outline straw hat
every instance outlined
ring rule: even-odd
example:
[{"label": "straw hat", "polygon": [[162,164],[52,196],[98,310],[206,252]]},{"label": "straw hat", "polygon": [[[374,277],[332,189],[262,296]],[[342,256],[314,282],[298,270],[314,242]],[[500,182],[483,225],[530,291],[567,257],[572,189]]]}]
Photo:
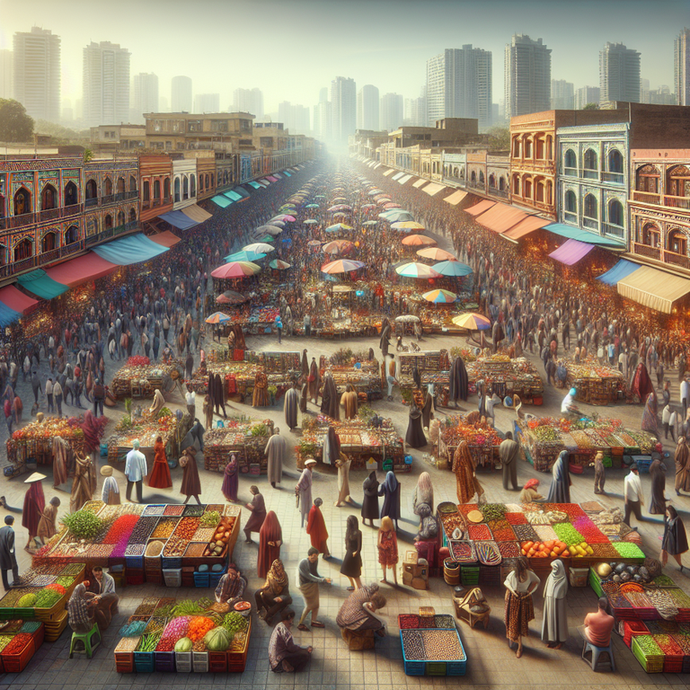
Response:
[{"label": "straw hat", "polygon": [[317,463],[317,461],[312,458],[308,458],[305,462],[305,466],[316,465]]},{"label": "straw hat", "polygon": [[112,466],[108,465],[104,465],[100,470],[100,472],[101,476],[108,477],[112,476],[113,472],[113,470]]},{"label": "straw hat", "polygon": [[34,472],[23,482],[27,484],[38,482],[42,480],[48,478],[43,474],[38,472]]}]

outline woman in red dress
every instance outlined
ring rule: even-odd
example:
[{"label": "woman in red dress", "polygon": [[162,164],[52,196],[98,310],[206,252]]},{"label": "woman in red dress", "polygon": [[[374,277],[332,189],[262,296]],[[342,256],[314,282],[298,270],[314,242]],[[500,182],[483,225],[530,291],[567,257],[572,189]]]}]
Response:
[{"label": "woman in red dress", "polygon": [[259,549],[257,565],[257,570],[259,578],[265,578],[274,560],[280,559],[280,548],[282,544],[282,529],[275,511],[269,511],[264,520],[259,535]]},{"label": "woman in red dress", "polygon": [[306,530],[310,537],[312,547],[318,549],[323,555],[324,560],[330,558],[330,553],[327,542],[328,537],[328,533],[323,515],[319,507],[323,504],[322,499],[317,497],[314,501],[313,505],[310,510],[308,517]]},{"label": "woman in red dress", "polygon": [[164,489],[172,487],[172,483],[170,471],[162,438],[159,434],[154,445],[154,460],[152,470],[149,479],[149,487],[158,488]]},{"label": "woman in red dress", "polygon": [[382,567],[383,575],[382,583],[388,583],[387,578],[387,568],[392,569],[394,582],[397,586],[397,573],[396,566],[399,559],[398,554],[397,535],[391,518],[385,515],[381,521],[381,525],[379,529],[377,542],[379,563]]}]

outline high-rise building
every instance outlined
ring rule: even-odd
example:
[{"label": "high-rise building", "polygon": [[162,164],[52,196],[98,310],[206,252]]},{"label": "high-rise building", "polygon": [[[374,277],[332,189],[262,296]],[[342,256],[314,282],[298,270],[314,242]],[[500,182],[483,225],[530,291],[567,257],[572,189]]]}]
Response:
[{"label": "high-rise building", "polygon": [[174,76],[171,81],[171,112],[191,112],[193,104],[192,85],[192,78],[185,76]]},{"label": "high-rise building", "polygon": [[216,93],[203,93],[201,94],[196,94],[194,100],[194,113],[220,113],[220,94]]},{"label": "high-rise building", "polygon": [[618,101],[631,102],[640,102],[640,53],[620,43],[615,44],[607,42],[600,54],[599,60],[600,84],[600,99],[602,103]]},{"label": "high-rise building", "polygon": [[328,87],[322,87],[319,91],[319,103],[322,103],[329,102],[329,91]]},{"label": "high-rise building", "polygon": [[232,108],[234,112],[246,112],[255,115],[257,120],[264,117],[264,99],[262,91],[258,88],[248,89],[238,88],[233,91],[233,101]]},{"label": "high-rise building", "polygon": [[684,28],[674,42],[674,82],[677,104],[686,106],[690,104],[690,29]]},{"label": "high-rise building", "polygon": [[321,101],[316,105],[314,107],[314,133],[322,140],[331,140],[333,131],[332,122],[332,111],[331,102],[327,101]]},{"label": "high-rise building", "polygon": [[574,108],[575,96],[574,84],[565,80],[551,80],[551,109],[564,109],[571,110]]},{"label": "high-rise building", "polygon": [[478,119],[480,131],[487,130],[491,123],[492,81],[492,52],[474,47],[470,44],[458,49],[447,49],[427,61],[426,97],[427,101],[427,124],[432,127],[437,120],[453,117]]},{"label": "high-rise building", "polygon": [[380,117],[378,129],[391,132],[399,128],[403,125],[403,96],[395,93],[388,93],[381,97],[380,106]]},{"label": "high-rise building", "polygon": [[105,124],[120,124],[128,121],[130,114],[130,54],[128,50],[110,42],[92,43],[83,50],[83,108],[85,125],[89,127]]},{"label": "high-rise building", "polygon": [[584,109],[589,104],[595,104],[598,106],[600,102],[600,88],[598,87],[585,86],[577,90],[575,96],[575,109],[578,110]]},{"label": "high-rise building", "polygon": [[515,34],[505,50],[504,74],[506,119],[519,115],[548,110],[550,106],[551,66],[551,52],[540,38],[535,41],[525,35]]},{"label": "high-rise building", "polygon": [[60,97],[61,77],[61,38],[50,31],[33,26],[30,32],[18,32],[14,34],[13,51],[13,88],[14,98],[23,104],[28,114],[35,119],[44,119],[53,122],[59,122],[61,111]]},{"label": "high-rise building", "polygon": [[359,91],[357,95],[357,114],[356,125],[357,129],[370,130],[377,130],[379,126],[379,89],[372,85],[364,85]]},{"label": "high-rise building", "polygon": [[308,134],[310,131],[310,117],[309,108],[298,104],[293,104],[287,101],[279,103],[278,110],[278,121],[283,123],[284,127],[292,134]]},{"label": "high-rise building", "polygon": [[331,83],[332,134],[332,138],[337,141],[345,143],[350,135],[355,133],[356,127],[356,84],[354,79],[338,76]]},{"label": "high-rise building", "polygon": [[143,113],[160,112],[159,103],[159,84],[157,75],[150,73],[141,73],[134,76],[133,81],[133,90],[132,99],[133,105],[132,122],[144,122]]},{"label": "high-rise building", "polygon": [[0,98],[10,99],[14,98],[13,81],[13,54],[11,49],[0,49]]}]

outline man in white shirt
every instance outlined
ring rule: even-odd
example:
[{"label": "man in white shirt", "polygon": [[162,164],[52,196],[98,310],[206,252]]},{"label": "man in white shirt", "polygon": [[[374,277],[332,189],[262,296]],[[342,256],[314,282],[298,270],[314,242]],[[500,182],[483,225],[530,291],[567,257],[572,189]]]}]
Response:
[{"label": "man in white shirt", "polygon": [[132,486],[136,483],[136,489],[138,502],[142,504],[142,484],[143,478],[147,476],[148,472],[146,457],[140,450],[140,441],[135,439],[133,442],[133,449],[127,453],[125,468],[124,472],[127,478],[126,499],[131,502],[131,496]]},{"label": "man in white shirt", "polygon": [[642,521],[641,507],[644,503],[640,478],[637,463],[632,463],[629,474],[625,477],[624,484],[624,498],[625,504],[624,519],[624,523],[630,526],[630,514],[634,513],[638,521]]},{"label": "man in white shirt", "polygon": [[566,417],[568,416],[579,415],[579,412],[577,408],[574,403],[574,401],[576,394],[576,388],[571,388],[568,393],[564,398],[562,402],[561,409],[561,414]]},{"label": "man in white shirt", "polygon": [[687,415],[688,404],[690,403],[690,384],[686,378],[683,379],[680,384],[680,401],[683,407],[683,418],[685,419]]},{"label": "man in white shirt", "polygon": [[185,393],[185,397],[187,410],[192,417],[192,418],[196,418],[196,409],[195,392],[192,390],[191,385],[187,387],[187,392]]}]

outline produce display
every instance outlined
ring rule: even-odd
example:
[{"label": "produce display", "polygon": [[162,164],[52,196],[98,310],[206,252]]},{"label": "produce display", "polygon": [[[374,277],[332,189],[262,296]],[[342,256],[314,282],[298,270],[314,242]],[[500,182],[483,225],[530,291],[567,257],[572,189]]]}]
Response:
[{"label": "produce display", "polygon": [[152,398],[156,390],[167,390],[171,389],[175,380],[179,379],[184,368],[181,362],[171,359],[167,361],[162,361],[152,364],[147,356],[130,356],[125,365],[118,370],[113,377],[110,389],[115,398],[121,399],[128,398]]},{"label": "produce display", "polygon": [[397,378],[403,397],[403,402],[408,402],[412,400],[412,392],[416,387],[414,381],[414,371],[418,372],[422,388],[426,389],[428,385],[433,384],[436,397],[437,404],[444,407],[448,405],[450,386],[450,360],[447,350],[438,350],[395,354],[398,361],[397,368]]},{"label": "produce display", "polygon": [[358,356],[351,354],[347,351],[343,351],[332,356],[330,361],[320,370],[321,378],[327,373],[332,374],[339,396],[344,393],[348,384],[352,385],[360,396],[366,396],[368,401],[379,399],[383,396],[383,389],[379,362],[375,359],[370,360],[362,353]]},{"label": "produce display", "polygon": [[585,361],[577,364],[570,361],[566,363],[567,374],[565,384],[567,389],[576,387],[576,393],[575,400],[594,405],[607,405],[625,400],[629,394],[626,377],[618,369],[611,366],[600,364],[595,358],[589,358]]},{"label": "produce display", "polygon": [[232,454],[235,454],[239,471],[243,473],[250,472],[252,465],[265,475],[267,471],[267,459],[265,453],[265,446],[273,432],[274,424],[270,419],[254,420],[244,417],[223,420],[224,427],[206,430],[204,437],[204,468],[211,471],[223,472],[230,459]]},{"label": "produce display", "polygon": [[452,460],[458,445],[462,440],[467,441],[475,466],[492,468],[500,462],[498,447],[503,440],[493,427],[480,421],[472,422],[468,421],[468,415],[448,415],[440,428],[439,443],[437,457],[446,460],[448,469],[452,469]]},{"label": "produce display", "polygon": [[469,382],[475,386],[478,381],[483,381],[487,395],[497,394],[501,399],[518,395],[523,403],[541,405],[543,401],[544,384],[535,366],[525,358],[511,359],[507,354],[498,353],[482,355],[474,361],[466,364],[467,373]]}]

